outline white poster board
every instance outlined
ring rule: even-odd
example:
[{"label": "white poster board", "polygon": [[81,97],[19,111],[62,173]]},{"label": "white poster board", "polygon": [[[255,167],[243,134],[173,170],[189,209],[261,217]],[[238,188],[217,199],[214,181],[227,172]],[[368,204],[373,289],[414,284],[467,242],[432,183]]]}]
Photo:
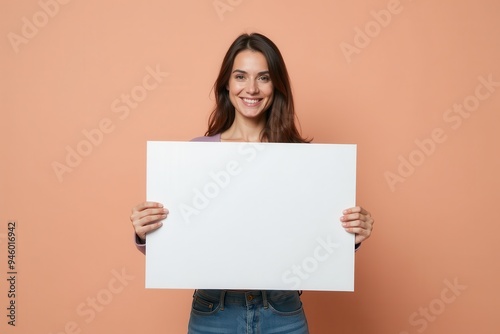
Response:
[{"label": "white poster board", "polygon": [[356,145],[210,142],[147,142],[147,200],[161,202],[170,212],[162,228],[147,235],[146,268],[146,288],[196,289],[295,290],[354,291],[354,236],[343,229],[339,220],[343,210],[355,205],[356,159]]}]

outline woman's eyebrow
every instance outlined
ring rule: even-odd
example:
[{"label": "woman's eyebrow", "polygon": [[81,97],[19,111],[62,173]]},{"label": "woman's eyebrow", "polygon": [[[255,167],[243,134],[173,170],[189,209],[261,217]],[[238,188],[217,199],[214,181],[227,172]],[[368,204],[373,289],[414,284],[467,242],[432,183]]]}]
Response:
[{"label": "woman's eyebrow", "polygon": [[[239,69],[235,69],[232,73],[238,72],[239,73],[248,74],[247,72]],[[258,71],[258,75],[269,74],[269,71],[267,70],[259,72]]]}]

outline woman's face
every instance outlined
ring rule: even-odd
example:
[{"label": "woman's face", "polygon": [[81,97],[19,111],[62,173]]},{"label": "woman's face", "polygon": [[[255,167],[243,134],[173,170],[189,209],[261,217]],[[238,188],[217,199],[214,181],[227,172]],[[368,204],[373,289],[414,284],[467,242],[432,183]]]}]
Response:
[{"label": "woman's face", "polygon": [[236,111],[236,119],[242,117],[259,121],[272,103],[274,88],[270,78],[267,61],[263,54],[259,52],[248,50],[243,50],[235,58],[231,74],[227,88],[229,92],[230,100]]}]

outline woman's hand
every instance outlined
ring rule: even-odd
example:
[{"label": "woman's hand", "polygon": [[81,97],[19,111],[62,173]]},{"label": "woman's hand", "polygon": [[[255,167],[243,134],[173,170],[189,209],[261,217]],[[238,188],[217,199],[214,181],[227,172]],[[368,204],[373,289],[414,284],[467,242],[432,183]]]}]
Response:
[{"label": "woman's hand", "polygon": [[369,212],[359,206],[355,206],[357,207],[350,208],[343,211],[343,215],[340,219],[344,228],[347,232],[355,234],[355,244],[358,244],[370,237],[373,229],[374,220],[371,216]]},{"label": "woman's hand", "polygon": [[143,202],[134,207],[131,214],[130,219],[134,228],[135,232],[141,240],[146,240],[146,234],[157,229],[163,225],[161,221],[158,221],[166,218],[168,214],[168,210],[160,203],[154,202]]}]

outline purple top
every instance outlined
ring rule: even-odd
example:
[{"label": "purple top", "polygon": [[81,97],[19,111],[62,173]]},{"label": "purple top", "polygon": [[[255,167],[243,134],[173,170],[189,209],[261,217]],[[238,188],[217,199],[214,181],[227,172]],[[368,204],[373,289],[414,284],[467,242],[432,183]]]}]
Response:
[{"label": "purple top", "polygon": [[197,137],[191,140],[191,141],[200,142],[220,142],[221,140],[221,134],[217,134],[213,136],[207,136]]},{"label": "purple top", "polygon": [[[207,136],[197,137],[191,140],[191,141],[198,142],[220,142],[221,140],[221,134],[217,134],[213,136]],[[135,243],[138,250],[145,254],[146,250],[146,243],[144,242],[135,234]]]}]

